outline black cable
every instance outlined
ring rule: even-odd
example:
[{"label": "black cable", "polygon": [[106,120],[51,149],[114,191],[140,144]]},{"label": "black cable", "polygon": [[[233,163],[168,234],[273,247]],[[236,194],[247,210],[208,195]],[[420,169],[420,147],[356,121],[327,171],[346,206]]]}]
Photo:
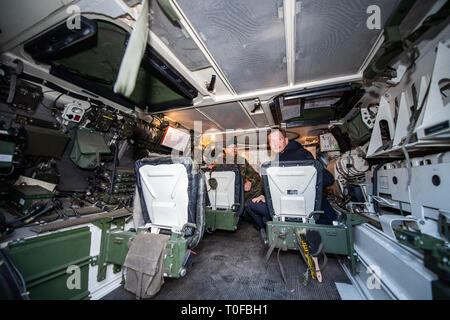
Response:
[{"label": "black cable", "polygon": [[22,296],[24,300],[29,300],[28,294],[27,291],[26,283],[22,275],[15,265],[12,261],[10,261],[9,257],[6,256],[6,257],[11,265],[15,272],[18,276],[22,284],[22,290],[23,288]]},{"label": "black cable", "polygon": [[120,209],[120,205],[122,205],[129,213],[133,213],[133,211],[127,206],[125,202],[121,199],[118,203]]},{"label": "black cable", "polygon": [[112,170],[111,177],[110,190],[110,194],[112,197],[113,192],[113,188],[115,180],[116,169],[117,165],[119,144],[119,140],[117,140],[115,144],[114,156],[114,160]]},{"label": "black cable", "polygon": [[6,223],[7,225],[11,225],[24,220],[32,216],[37,212],[42,209],[42,206],[38,205],[35,209],[31,210],[30,213],[27,214],[23,216],[11,221],[7,221]]},{"label": "black cable", "polygon": [[13,272],[9,263],[8,262],[6,255],[1,248],[0,252],[2,259],[3,260],[7,270],[9,273],[11,277],[14,282],[15,285],[19,292],[20,292],[20,287],[16,277],[15,276]]},{"label": "black cable", "polygon": [[51,203],[47,204],[47,207],[43,209],[43,210],[32,217],[26,221],[25,220],[25,224],[29,224],[28,223],[33,221],[37,218],[45,214],[53,209],[54,209],[54,207],[53,203],[49,202]]},{"label": "black cable", "polygon": [[[21,296],[23,300],[29,300],[28,294],[27,292],[26,283],[22,275],[14,264],[4,252],[3,250],[0,250],[0,252],[4,261],[8,271],[11,275],[17,287],[18,288],[22,287],[22,289]],[[16,277],[18,277],[21,282],[21,287],[17,281]],[[13,270],[11,270],[10,266],[11,268],[12,266]],[[20,293],[20,288],[19,291]]]}]

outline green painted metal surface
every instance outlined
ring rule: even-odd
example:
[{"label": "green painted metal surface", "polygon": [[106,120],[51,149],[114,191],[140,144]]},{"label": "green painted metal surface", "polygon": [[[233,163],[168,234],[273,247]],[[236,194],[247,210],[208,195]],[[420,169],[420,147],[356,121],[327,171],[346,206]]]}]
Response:
[{"label": "green painted metal surface", "polygon": [[[93,265],[99,265],[97,277],[97,281],[103,281],[106,277],[106,269],[109,264],[114,264],[114,268],[115,272],[120,272],[126,258],[131,243],[139,232],[147,231],[144,229],[140,229],[136,232],[123,231],[124,223],[124,218],[115,219],[107,218],[96,222],[96,226],[102,229],[101,243],[99,256],[93,258]],[[166,246],[165,255],[164,266],[166,277],[179,278],[183,276],[185,271],[183,264],[187,251],[187,243],[185,238],[180,234],[173,233],[170,238]],[[118,227],[111,229],[114,224]]]},{"label": "green painted metal surface", "polygon": [[27,185],[25,186],[14,186],[9,194],[7,206],[13,210],[13,213],[20,215],[25,215],[30,212],[35,204],[40,203],[44,203],[53,199],[55,194],[47,190],[42,187],[35,185]]},{"label": "green painted metal surface", "polygon": [[347,213],[346,212],[344,220],[344,225],[338,226],[329,226],[310,223],[280,222],[275,217],[274,221],[267,223],[267,231],[269,246],[271,246],[276,236],[277,236],[279,245],[288,249],[298,250],[295,234],[298,230],[308,229],[318,231],[321,235],[325,253],[342,255],[346,255],[349,266],[352,273],[356,274],[357,255],[354,249],[353,227],[360,224],[368,222],[368,220],[358,215]]},{"label": "green painted metal surface", "polygon": [[396,229],[395,232],[396,237],[399,242],[414,249],[423,251],[424,255],[424,265],[429,269],[438,275],[439,278],[448,282],[450,278],[450,248],[446,242],[440,239],[418,232],[400,229]]},{"label": "green painted metal surface", "polygon": [[137,234],[134,232],[121,232],[109,234],[107,238],[106,253],[106,263],[112,263],[118,265],[123,265],[130,246],[132,241],[133,241]]},{"label": "green painted metal surface", "polygon": [[11,168],[16,145],[15,144],[14,142],[4,141],[0,141],[0,168]]},{"label": "green painted metal surface", "polygon": [[445,282],[437,280],[432,282],[432,290],[433,300],[450,300],[450,286]]},{"label": "green painted metal surface", "polygon": [[231,210],[221,211],[223,210],[214,210],[207,208],[206,211],[206,228],[212,231],[217,230],[234,231],[237,229],[236,220],[236,213]]},{"label": "green painted metal surface", "polygon": [[166,248],[166,252],[164,264],[165,272],[167,275],[167,277],[175,278],[179,278],[183,276],[182,271],[184,268],[182,264],[186,255],[187,250],[187,243],[185,239],[181,235],[173,233],[170,239],[167,244]]},{"label": "green painted metal surface", "polygon": [[267,233],[270,246],[274,239],[276,233],[287,234],[283,239],[279,237],[279,241],[289,249],[294,250],[298,250],[297,241],[295,234],[298,231],[305,229],[318,231],[321,235],[325,253],[344,255],[348,254],[350,250],[348,241],[347,240],[347,232],[348,228],[346,226],[342,227],[338,227],[321,225],[307,224],[288,222],[278,222],[275,221],[267,223]]},{"label": "green painted metal surface", "polygon": [[[11,242],[5,250],[5,252],[25,279],[30,299],[43,300],[52,299],[50,300],[86,299],[89,297],[88,284],[88,275],[90,259],[91,232],[88,227],[82,227],[77,229],[55,233],[48,235],[12,243]],[[80,287],[77,289],[75,277],[78,273],[80,277]],[[79,269],[74,271],[70,268]]]}]

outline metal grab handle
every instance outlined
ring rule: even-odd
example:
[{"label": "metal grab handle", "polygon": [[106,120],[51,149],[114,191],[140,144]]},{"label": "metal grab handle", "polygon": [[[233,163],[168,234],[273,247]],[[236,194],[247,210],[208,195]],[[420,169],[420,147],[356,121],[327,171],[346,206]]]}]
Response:
[{"label": "metal grab handle", "polygon": [[318,214],[321,215],[319,214],[324,214],[324,211],[314,211],[312,212],[308,215],[306,220],[309,222],[309,221],[314,215]]},{"label": "metal grab handle", "polygon": [[374,196],[373,194],[372,198],[379,203],[387,205],[393,207],[395,207],[395,203],[393,202],[388,201],[388,200],[378,196]]}]

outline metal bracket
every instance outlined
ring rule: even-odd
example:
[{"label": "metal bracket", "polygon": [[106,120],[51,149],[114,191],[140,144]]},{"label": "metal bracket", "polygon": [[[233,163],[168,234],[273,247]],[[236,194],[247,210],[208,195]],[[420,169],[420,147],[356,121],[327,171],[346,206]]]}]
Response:
[{"label": "metal bracket", "polygon": [[97,266],[98,264],[98,260],[99,256],[98,255],[96,256],[92,256],[90,261],[90,265],[93,266]]},{"label": "metal bracket", "polygon": [[[97,280],[98,282],[102,281],[106,279],[107,265],[108,246],[109,238],[111,231],[119,229],[124,231],[125,221],[125,217],[114,218],[110,217],[93,222],[94,225],[102,230],[100,248],[100,252],[96,261],[96,265],[98,265]],[[118,227],[116,229],[112,229],[112,224],[114,224]]]}]

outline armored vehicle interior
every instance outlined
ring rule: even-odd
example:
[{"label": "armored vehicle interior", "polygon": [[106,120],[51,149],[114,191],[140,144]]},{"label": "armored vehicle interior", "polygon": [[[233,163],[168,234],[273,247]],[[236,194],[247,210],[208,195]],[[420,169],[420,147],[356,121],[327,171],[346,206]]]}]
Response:
[{"label": "armored vehicle interior", "polygon": [[[21,0],[0,2],[0,299],[216,300],[434,300],[450,298],[450,17],[450,3],[446,0],[96,0]],[[249,207],[264,204],[267,214],[260,229]],[[230,144],[243,162],[223,162]],[[248,193],[259,186],[261,200],[255,201]],[[278,151],[273,139],[275,135],[288,145]],[[335,181],[331,186],[324,181],[330,173]],[[295,156],[288,156],[288,148],[295,148]],[[327,224],[320,219],[332,215]]]}]

